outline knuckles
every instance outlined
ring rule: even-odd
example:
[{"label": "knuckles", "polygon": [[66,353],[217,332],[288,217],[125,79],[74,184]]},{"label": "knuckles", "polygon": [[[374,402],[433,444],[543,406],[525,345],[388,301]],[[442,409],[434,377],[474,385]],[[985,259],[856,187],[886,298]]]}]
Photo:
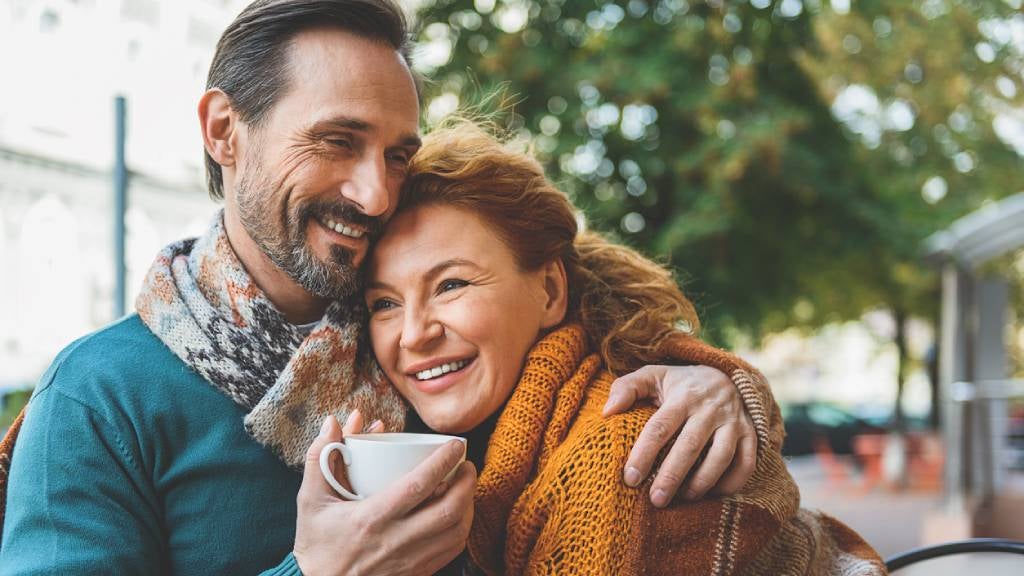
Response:
[{"label": "knuckles", "polygon": [[451,504],[447,504],[442,506],[439,512],[441,524],[446,528],[450,528],[458,525],[461,519],[461,515],[454,510]]},{"label": "knuckles", "polygon": [[690,434],[685,434],[680,436],[677,441],[677,445],[690,454],[698,454],[703,450],[705,443],[700,440],[696,437]]},{"label": "knuckles", "polygon": [[662,467],[659,471],[656,478],[656,489],[659,488],[678,487],[684,479],[684,476],[666,468]]},{"label": "knuckles", "polygon": [[674,432],[674,430],[668,423],[661,419],[653,418],[645,425],[645,431],[653,441],[658,445],[663,445],[671,436]]},{"label": "knuckles", "polygon": [[406,486],[405,490],[407,497],[410,501],[420,502],[427,498],[428,493],[428,489],[425,483],[420,478],[412,478]]}]

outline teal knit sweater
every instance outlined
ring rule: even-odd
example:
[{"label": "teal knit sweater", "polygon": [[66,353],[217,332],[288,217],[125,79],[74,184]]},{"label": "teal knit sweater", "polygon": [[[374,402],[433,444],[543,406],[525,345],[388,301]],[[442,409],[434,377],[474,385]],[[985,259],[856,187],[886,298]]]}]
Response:
[{"label": "teal knit sweater", "polygon": [[291,554],[294,539],[297,492],[302,478],[247,435],[243,427],[244,410],[193,372],[133,315],[72,344],[59,355],[34,392],[13,456],[6,518],[0,552],[0,573],[9,576],[35,574],[258,574],[286,575],[301,574]]}]

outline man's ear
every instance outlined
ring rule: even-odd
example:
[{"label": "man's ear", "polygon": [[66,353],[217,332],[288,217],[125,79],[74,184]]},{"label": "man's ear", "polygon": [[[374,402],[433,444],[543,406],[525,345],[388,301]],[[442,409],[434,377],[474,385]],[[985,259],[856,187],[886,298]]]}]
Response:
[{"label": "man's ear", "polygon": [[568,299],[568,290],[566,270],[562,259],[558,258],[544,265],[542,269],[544,290],[546,298],[544,314],[542,321],[542,328],[546,329],[559,325],[564,319],[567,311]]},{"label": "man's ear", "polygon": [[231,167],[235,165],[238,148],[237,137],[239,129],[239,121],[227,95],[219,89],[211,89],[206,91],[199,101],[198,110],[204,144],[207,152],[221,167]]}]

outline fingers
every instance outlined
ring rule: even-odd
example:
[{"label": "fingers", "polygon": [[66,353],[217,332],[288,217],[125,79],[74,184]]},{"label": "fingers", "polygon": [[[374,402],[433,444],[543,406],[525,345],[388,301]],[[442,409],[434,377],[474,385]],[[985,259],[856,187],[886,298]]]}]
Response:
[{"label": "fingers", "polygon": [[408,517],[408,521],[412,524],[419,524],[423,533],[431,535],[452,530],[462,525],[465,521],[467,516],[471,519],[473,510],[473,500],[476,483],[476,472],[472,463],[462,462],[459,467],[451,483],[444,492],[438,495]]},{"label": "fingers", "polygon": [[659,508],[667,505],[674,496],[708,443],[714,430],[711,422],[705,418],[694,417],[689,419],[659,468],[650,489],[650,496],[652,504]]},{"label": "fingers", "polygon": [[445,547],[426,564],[428,574],[440,573],[441,569],[454,560],[465,548],[469,533],[472,526],[473,518],[472,512],[463,518],[460,524],[450,531],[453,533],[452,544]]},{"label": "fingers", "polygon": [[473,499],[476,483],[476,470],[470,462],[462,462],[459,467],[450,487],[439,497],[430,501],[407,517],[402,519],[403,529],[420,537],[409,541],[411,546],[421,551],[424,557],[431,558],[429,573],[435,572],[456,557],[465,546],[473,522]]},{"label": "fingers", "polygon": [[333,489],[324,478],[320,469],[319,460],[322,449],[329,443],[340,441],[342,437],[341,430],[336,419],[333,415],[325,418],[318,436],[314,439],[306,453],[303,472],[303,477],[298,496],[300,507],[305,502],[311,502],[326,495],[333,494]]},{"label": "fingers", "polygon": [[687,482],[684,497],[689,500],[695,500],[704,496],[719,480],[732,463],[737,446],[736,436],[728,430],[719,429],[714,436],[709,450],[703,461],[698,464]]},{"label": "fingers", "polygon": [[[354,409],[348,416],[345,423],[342,427],[342,438],[355,434],[359,434],[362,431],[364,418],[358,409]],[[339,454],[333,453],[329,455],[329,467],[332,474],[346,490],[352,491],[352,488],[347,479],[347,472],[343,467],[339,468],[337,465]],[[330,416],[331,420],[336,421],[336,418]]]},{"label": "fingers", "polygon": [[609,396],[603,410],[603,415],[607,416],[623,412],[634,406],[639,399],[646,398],[652,398],[659,379],[657,367],[651,366],[646,366],[636,371],[625,375],[615,380],[610,389]]},{"label": "fingers", "polygon": [[636,487],[647,477],[658,455],[682,426],[686,416],[685,407],[675,407],[663,406],[646,423],[631,451],[626,463],[623,479],[627,486]]},{"label": "fingers", "polygon": [[756,437],[751,428],[749,433],[742,435],[737,445],[732,464],[725,474],[714,488],[714,493],[722,495],[731,495],[740,491],[753,474],[756,468],[756,454],[757,450]]},{"label": "fingers", "polygon": [[[651,485],[651,502],[661,508],[669,503],[686,479],[686,497],[692,499],[703,497],[710,490],[734,492],[742,488],[756,467],[756,438],[750,418],[744,409],[732,380],[720,370],[704,366],[673,367],[648,366],[615,381],[604,409],[605,416],[627,410],[640,399],[649,398],[660,407],[645,426],[631,451],[624,470],[623,479],[628,486],[638,486],[649,473],[658,456],[672,441],[673,436],[682,428],[682,432],[669,451]],[[707,453],[701,461],[701,455],[706,449]]]},{"label": "fingers", "polygon": [[438,449],[425,460],[379,495],[378,501],[384,506],[387,514],[399,517],[404,516],[429,498],[452,470],[456,468],[464,457],[465,444],[457,440],[452,440]]},{"label": "fingers", "polygon": [[342,426],[343,435],[346,436],[353,434],[357,434],[362,431],[363,425],[363,417],[361,413],[358,409],[354,409],[349,415],[343,427]]}]

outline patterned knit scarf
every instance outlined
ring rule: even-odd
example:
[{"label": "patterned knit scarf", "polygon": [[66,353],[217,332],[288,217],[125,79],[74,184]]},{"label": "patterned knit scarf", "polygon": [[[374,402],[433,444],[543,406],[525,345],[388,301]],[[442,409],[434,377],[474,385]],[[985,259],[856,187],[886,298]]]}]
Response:
[{"label": "patterned knit scarf", "polygon": [[325,416],[333,413],[343,423],[349,412],[358,407],[368,423],[380,418],[387,430],[401,430],[407,407],[380,371],[362,334],[365,312],[357,299],[332,302],[316,327],[306,336],[284,318],[246,272],[228,241],[220,214],[204,236],[171,244],[156,257],[135,304],[144,324],[171,349],[173,353],[215,387],[248,411],[243,422],[248,433],[290,466],[299,467]]}]

